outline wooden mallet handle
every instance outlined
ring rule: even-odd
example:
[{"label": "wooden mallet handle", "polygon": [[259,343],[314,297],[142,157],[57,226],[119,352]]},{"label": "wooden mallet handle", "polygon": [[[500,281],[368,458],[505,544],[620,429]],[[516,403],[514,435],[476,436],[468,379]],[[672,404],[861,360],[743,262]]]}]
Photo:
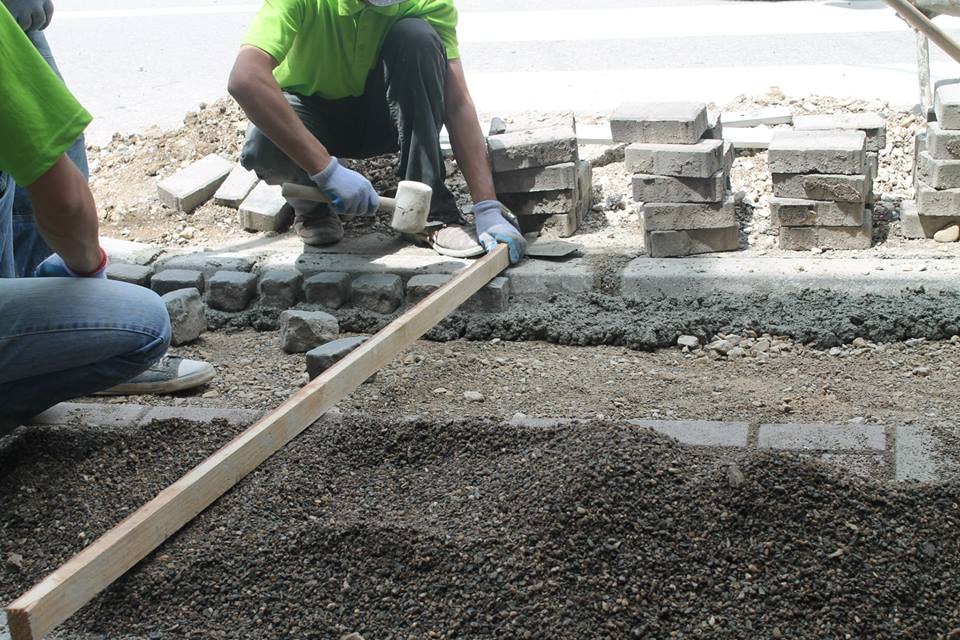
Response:
[{"label": "wooden mallet handle", "polygon": [[[330,203],[330,199],[320,190],[316,188],[292,183],[284,183],[282,186],[282,195],[286,198],[297,198],[317,202]],[[387,211],[393,211],[396,207],[396,199],[380,196],[380,209]]]}]

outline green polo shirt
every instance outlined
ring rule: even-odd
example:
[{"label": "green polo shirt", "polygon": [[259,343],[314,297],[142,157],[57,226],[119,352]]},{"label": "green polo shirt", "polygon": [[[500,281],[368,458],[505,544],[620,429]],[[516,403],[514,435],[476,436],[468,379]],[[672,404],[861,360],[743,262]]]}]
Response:
[{"label": "green polo shirt", "polygon": [[456,30],[457,11],[452,0],[409,0],[387,7],[372,7],[359,0],[266,0],[246,33],[243,43],[259,48],[273,57],[279,64],[273,74],[283,89],[303,95],[318,95],[329,100],[363,95],[368,74],[376,64],[381,47],[391,27],[402,18],[418,16],[434,27],[445,46],[448,59],[459,58]]},{"label": "green polo shirt", "polygon": [[50,169],[56,161],[71,145],[91,121],[91,117],[54,73],[19,27],[7,9],[0,2],[0,96],[0,172],[9,173],[19,185],[29,186]]}]

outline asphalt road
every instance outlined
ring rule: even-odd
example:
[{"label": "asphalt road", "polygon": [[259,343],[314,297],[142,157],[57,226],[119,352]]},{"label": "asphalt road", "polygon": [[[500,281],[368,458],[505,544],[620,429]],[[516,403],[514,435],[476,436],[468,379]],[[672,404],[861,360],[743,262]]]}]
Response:
[{"label": "asphalt road", "polygon": [[[689,99],[723,102],[741,93],[761,93],[777,85],[786,93],[884,98],[906,106],[917,101],[914,34],[881,2],[875,0],[796,2],[739,2],[715,0],[593,0],[585,10],[582,0],[460,0],[462,53],[475,99],[483,112],[505,112],[532,109],[568,109],[608,111],[624,100]],[[48,36],[70,86],[96,117],[88,134],[93,141],[104,141],[115,131],[137,130],[153,124],[174,127],[188,110],[225,94],[226,78],[245,29],[259,3],[206,0],[60,0]],[[960,67],[936,51],[933,56],[934,78],[960,76]],[[937,22],[960,38],[960,19],[943,17]]]}]

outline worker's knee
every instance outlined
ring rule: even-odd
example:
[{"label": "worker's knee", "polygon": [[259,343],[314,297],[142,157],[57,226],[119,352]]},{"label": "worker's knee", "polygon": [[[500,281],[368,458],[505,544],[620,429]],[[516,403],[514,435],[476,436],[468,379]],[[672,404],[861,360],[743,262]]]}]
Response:
[{"label": "worker's knee", "polygon": [[135,316],[127,319],[131,326],[137,326],[142,337],[140,345],[130,351],[124,358],[131,366],[146,369],[160,359],[169,348],[172,337],[172,328],[166,304],[161,297],[150,289],[130,285],[123,288],[124,301]]},{"label": "worker's knee", "polygon": [[432,59],[445,62],[446,58],[444,46],[437,32],[431,25],[421,18],[405,18],[400,20],[393,26],[388,34],[383,46],[383,55],[385,60],[397,56],[407,59],[413,56],[423,59]]},{"label": "worker's knee", "polygon": [[298,174],[298,168],[293,161],[256,127],[250,124],[240,155],[240,164],[245,168],[256,173],[259,178],[270,184],[275,185],[293,181]]}]

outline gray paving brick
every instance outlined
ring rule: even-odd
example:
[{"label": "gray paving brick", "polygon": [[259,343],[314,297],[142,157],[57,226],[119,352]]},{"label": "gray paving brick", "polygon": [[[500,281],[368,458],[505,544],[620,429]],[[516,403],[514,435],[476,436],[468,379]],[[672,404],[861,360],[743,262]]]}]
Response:
[{"label": "gray paving brick", "polygon": [[325,312],[314,311],[288,310],[282,312],[279,319],[280,327],[281,348],[287,353],[304,353],[319,346],[336,339],[339,334],[339,323],[335,317]]},{"label": "gray paving brick", "polygon": [[214,154],[211,154],[168,177],[160,181],[157,186],[159,197],[162,203],[170,208],[188,213],[210,199],[225,180],[233,168],[235,164]]},{"label": "gray paving brick", "polygon": [[234,271],[219,271],[208,282],[207,303],[211,308],[224,311],[233,312],[241,311],[247,308],[255,295],[257,288],[258,278],[257,274]]},{"label": "gray paving brick", "polygon": [[748,442],[749,424],[738,422],[694,421],[670,421],[637,419],[639,420],[628,420],[629,424],[648,428],[673,438],[684,444],[698,446],[746,448]]},{"label": "gray paving brick", "polygon": [[321,272],[306,279],[303,284],[303,288],[306,301],[311,304],[318,304],[333,309],[339,308],[351,300],[352,296],[352,279],[350,274],[341,272]]},{"label": "gray paving brick", "polygon": [[916,201],[918,211],[921,216],[936,217],[955,217],[960,216],[960,188],[952,189],[942,189],[938,190],[918,179],[916,187],[917,188]]},{"label": "gray paving brick", "polygon": [[718,203],[723,200],[726,192],[726,177],[721,170],[711,177],[707,178],[685,178],[657,175],[635,174],[632,179],[633,196],[635,201],[645,203]]},{"label": "gray paving brick", "polygon": [[765,424],[760,426],[758,447],[765,449],[841,451],[884,451],[886,447],[886,437],[884,427],[880,425],[864,424],[845,424],[841,425],[819,424]]},{"label": "gray paving brick", "polygon": [[610,122],[612,137],[615,142],[646,143],[695,144],[699,141],[708,128],[706,107],[704,103],[693,102],[632,102],[621,105],[612,116]]},{"label": "gray paving brick", "polygon": [[778,228],[782,226],[793,227],[802,226],[845,227],[862,228],[866,210],[863,201],[854,203],[771,197],[769,201],[771,212],[771,228]]},{"label": "gray paving brick", "polygon": [[934,109],[940,128],[946,130],[956,130],[960,129],[960,84],[947,84],[937,87],[935,92]]},{"label": "gray paving brick", "polygon": [[154,274],[151,280],[151,288],[161,296],[176,290],[193,288],[202,293],[205,288],[205,283],[203,273],[195,270],[173,269],[169,269]]},{"label": "gray paving brick", "polygon": [[256,263],[254,259],[246,256],[233,255],[228,253],[206,252],[192,253],[174,256],[161,260],[155,268],[158,273],[170,270],[183,270],[200,271],[206,280],[219,271],[233,271],[248,272],[252,271]]},{"label": "gray paving brick", "polygon": [[279,231],[285,228],[293,221],[293,210],[283,197],[280,185],[269,185],[264,182],[260,182],[243,201],[239,208],[239,217],[241,226],[247,231]]},{"label": "gray paving brick", "polygon": [[866,151],[877,152],[886,146],[886,124],[882,115],[872,112],[856,113],[799,115],[794,118],[793,125],[795,130],[862,130],[866,136]]},{"label": "gray paving brick", "polygon": [[506,311],[509,305],[510,289],[510,280],[506,277],[496,277],[467,300],[461,308],[466,313],[494,313]]},{"label": "gray paving brick", "polygon": [[819,460],[837,466],[852,474],[864,477],[887,478],[889,474],[884,455],[842,454],[821,454]]},{"label": "gray paving brick", "polygon": [[506,193],[498,194],[500,201],[518,216],[565,214],[572,213],[577,209],[577,189],[559,191],[547,191],[528,193]]},{"label": "gray paving brick", "polygon": [[815,248],[839,250],[860,250],[869,249],[872,245],[872,215],[864,215],[862,227],[790,226],[780,226],[779,245],[781,249],[791,251],[808,251]]},{"label": "gray paving brick", "polygon": [[809,174],[813,173],[854,175],[863,173],[866,155],[865,146],[866,135],[861,131],[810,131],[776,130],[771,141],[768,154],[768,162],[771,173],[800,174]]},{"label": "gray paving brick", "polygon": [[329,342],[306,352],[306,365],[308,374],[311,381],[367,341],[370,336],[354,336],[356,337],[343,338]]},{"label": "gray paving brick", "polygon": [[148,410],[139,421],[142,426],[147,426],[155,421],[180,420],[191,422],[208,423],[217,420],[223,420],[233,426],[245,426],[251,424],[260,418],[264,413],[254,410],[228,409],[201,407],[175,406],[156,406]]},{"label": "gray paving brick", "polygon": [[855,203],[865,203],[874,183],[867,174],[848,175],[828,174],[772,174],[773,196],[781,198],[786,198]]},{"label": "gray paving brick", "polygon": [[234,208],[238,208],[257,184],[259,180],[255,172],[247,170],[238,164],[233,169],[214,195],[214,200],[218,205]]},{"label": "gray paving brick", "polygon": [[960,160],[942,160],[936,159],[928,152],[921,152],[917,160],[916,173],[916,178],[936,189],[951,189],[960,188]]},{"label": "gray paving brick", "polygon": [[38,425],[66,425],[80,423],[87,426],[119,428],[134,426],[147,411],[149,407],[133,404],[112,404],[78,403],[63,402],[36,416],[31,420],[31,424]]},{"label": "gray paving brick", "polygon": [[538,167],[543,167],[577,161],[579,156],[576,133],[572,126],[563,126],[525,130],[490,136],[487,140],[492,167],[495,172],[505,172]]},{"label": "gray paving brick", "polygon": [[641,213],[646,232],[663,231],[728,228],[737,225],[735,199],[730,195],[721,203],[704,203],[700,204],[692,203],[654,202],[644,204]]},{"label": "gray paving brick", "polygon": [[416,304],[450,281],[452,275],[442,274],[420,274],[412,277],[407,281],[406,288],[406,296],[408,304]]},{"label": "gray paving brick", "polygon": [[914,480],[919,481],[934,481],[939,478],[938,465],[936,458],[936,441],[933,436],[920,427],[912,426],[901,426],[896,429],[895,442],[895,480],[900,481]]},{"label": "gray paving brick", "polygon": [[724,169],[724,144],[722,140],[711,140],[707,139],[691,145],[673,144],[630,144],[625,151],[625,162],[627,169],[635,173],[690,178],[711,178]]},{"label": "gray paving brick", "polygon": [[906,238],[933,238],[935,233],[949,226],[960,223],[960,210],[956,217],[946,217],[940,216],[936,217],[924,216],[919,215],[915,200],[904,200],[901,204],[901,211],[900,218],[902,235]]},{"label": "gray paving brick", "polygon": [[181,289],[164,294],[162,298],[169,316],[172,330],[171,345],[178,346],[195,341],[208,327],[205,308],[199,290],[192,288]]},{"label": "gray paving brick", "polygon": [[109,263],[107,269],[107,275],[108,279],[120,281],[145,287],[149,287],[150,281],[154,271],[153,267],[121,263]]},{"label": "gray paving brick", "polygon": [[739,224],[728,227],[709,229],[702,229],[646,232],[645,237],[647,251],[650,257],[654,258],[677,257],[727,251],[733,251],[739,249]]},{"label": "gray paving brick", "polygon": [[[943,129],[938,122],[930,122],[927,126],[926,141],[927,149],[934,158],[946,160],[960,160],[960,130],[951,130]],[[923,134],[918,134],[918,138],[922,135]]]},{"label": "gray paving brick", "polygon": [[537,167],[506,172],[501,172],[494,174],[495,189],[498,194],[505,193],[524,193],[575,189],[577,185],[577,164],[572,162],[545,167]]},{"label": "gray paving brick", "polygon": [[361,307],[377,313],[386,314],[393,313],[403,304],[404,294],[403,283],[400,276],[392,274],[366,274],[353,279],[353,301],[355,306]]},{"label": "gray paving brick", "polygon": [[260,297],[260,304],[269,307],[287,309],[295,305],[300,297],[303,280],[302,274],[293,270],[271,270],[262,275],[258,286]]}]

